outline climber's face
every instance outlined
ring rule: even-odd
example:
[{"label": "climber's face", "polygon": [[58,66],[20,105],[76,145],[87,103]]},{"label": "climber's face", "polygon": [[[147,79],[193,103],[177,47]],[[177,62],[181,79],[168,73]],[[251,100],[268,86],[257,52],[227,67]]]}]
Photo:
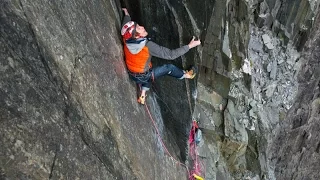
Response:
[{"label": "climber's face", "polygon": [[141,37],[145,37],[149,34],[148,33],[142,25],[141,27],[138,23],[136,26],[136,31],[139,35]]}]

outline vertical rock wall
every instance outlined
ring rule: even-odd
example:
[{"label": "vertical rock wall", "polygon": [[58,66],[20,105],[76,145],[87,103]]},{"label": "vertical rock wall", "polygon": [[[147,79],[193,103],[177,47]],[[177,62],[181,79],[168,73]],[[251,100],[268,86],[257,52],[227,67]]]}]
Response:
[{"label": "vertical rock wall", "polygon": [[271,160],[275,163],[276,167],[275,172],[277,179],[319,179],[320,177],[318,170],[319,168],[319,149],[320,145],[319,140],[319,125],[320,119],[319,114],[320,108],[319,87],[320,78],[319,55],[319,34],[320,36],[319,27],[320,19],[319,16],[315,19],[315,25],[311,34],[310,38],[307,42],[302,55],[302,65],[297,78],[299,85],[298,93],[295,101],[286,118],[282,123],[282,127],[277,135],[273,145],[271,147]]},{"label": "vertical rock wall", "polygon": [[[0,152],[0,179],[180,179],[186,177],[186,170],[167,155],[158,138],[149,116],[143,106],[139,106],[136,101],[136,88],[133,82],[128,77],[124,63],[121,38],[119,34],[121,10],[119,2],[115,1],[23,1],[0,1],[0,28],[1,32],[0,39],[1,52],[0,61],[0,139],[1,143]],[[158,125],[161,135],[166,141],[166,132],[162,125],[162,121],[158,106],[151,95],[149,109]],[[170,151],[175,156],[176,152]]]},{"label": "vertical rock wall", "polygon": [[[124,1],[97,1],[93,2],[79,1],[1,1],[0,38],[0,70],[1,74],[0,97],[0,179],[78,179],[186,179],[186,168],[176,165],[175,159],[183,161],[187,158],[187,138],[192,119],[198,119],[204,134],[198,154],[206,164],[205,179],[282,179],[301,178],[317,179],[319,144],[317,138],[319,79],[317,55],[318,31],[314,31],[302,57],[299,52],[309,36],[311,26],[320,23],[313,19],[318,9],[318,1],[242,0],[219,1],[205,0],[200,3],[196,0]],[[148,108],[137,105],[135,85],[128,77],[123,60],[122,44],[119,32],[122,13],[120,7],[128,7],[133,19],[146,27],[152,40],[166,47],[174,48],[187,44],[194,34],[201,39],[203,44],[172,63],[185,69],[193,63],[199,68],[198,79],[181,81],[166,76],[156,82],[147,100]],[[162,145],[151,120],[155,120],[161,136],[174,159],[170,158]],[[168,63],[160,59],[154,59],[154,65]],[[297,74],[302,63],[302,71]],[[297,79],[300,84],[298,91]]]},{"label": "vertical rock wall", "polygon": [[[198,65],[200,72],[197,80],[196,102],[193,114],[193,118],[200,120],[200,124],[205,136],[205,141],[208,145],[203,145],[200,155],[207,161],[207,170],[206,177],[210,179],[252,178],[257,179],[274,179],[273,168],[269,163],[267,150],[276,133],[275,128],[279,126],[279,121],[283,120],[288,110],[292,106],[297,90],[296,80],[298,71],[302,62],[299,52],[303,47],[310,32],[318,5],[316,1],[282,1],[278,0],[252,1],[204,1],[200,3],[192,1],[159,1],[155,3],[143,2],[139,3],[142,13],[140,19],[153,32],[151,36],[165,45],[172,48],[182,44],[189,35],[196,34],[201,38],[203,44],[198,50],[195,57],[186,56],[187,62],[191,59]],[[176,99],[181,99],[171,90],[167,93],[172,81],[168,79],[160,82],[161,96],[169,104]],[[169,113],[164,112],[166,119],[180,112]],[[179,134],[184,131],[184,124],[182,130],[178,130]],[[182,66],[185,61],[182,57]],[[169,106],[174,109],[174,104]],[[162,106],[163,110],[168,108]]]}]

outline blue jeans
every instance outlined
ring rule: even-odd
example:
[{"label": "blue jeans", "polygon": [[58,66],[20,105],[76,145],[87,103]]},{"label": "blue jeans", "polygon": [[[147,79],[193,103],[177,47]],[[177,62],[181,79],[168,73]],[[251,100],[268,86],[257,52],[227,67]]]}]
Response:
[{"label": "blue jeans", "polygon": [[161,66],[160,66],[149,70],[148,72],[144,73],[133,73],[129,72],[130,77],[138,84],[142,86],[142,90],[149,90],[151,86],[152,80],[158,79],[160,77],[167,75],[180,79],[183,79],[184,71],[172,64],[166,64]]}]

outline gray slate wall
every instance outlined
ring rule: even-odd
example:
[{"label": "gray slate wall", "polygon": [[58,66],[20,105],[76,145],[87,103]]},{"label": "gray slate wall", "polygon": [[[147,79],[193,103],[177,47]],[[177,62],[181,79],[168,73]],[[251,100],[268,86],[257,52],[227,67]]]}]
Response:
[{"label": "gray slate wall", "polygon": [[[1,143],[0,152],[0,179],[168,179],[179,179],[186,176],[186,170],[181,166],[176,166],[175,162],[167,156],[159,141],[146,110],[136,102],[136,89],[134,83],[129,80],[124,63],[121,38],[119,34],[121,10],[119,2],[115,1],[1,1],[1,12],[0,27],[1,31],[0,92],[0,139]],[[152,114],[160,117],[153,117],[159,124],[159,129],[164,140],[167,133],[160,124],[161,116],[157,110],[157,104],[150,96],[150,104],[149,108]]]},{"label": "gray slate wall", "polygon": [[[252,80],[250,76],[242,77],[239,70],[248,52],[249,39],[253,35],[248,31],[260,28],[270,35],[269,40],[278,38],[282,48],[291,40],[298,49],[302,49],[309,35],[311,25],[320,23],[312,19],[318,8],[317,2],[304,0],[290,1],[271,0],[259,1],[225,1],[205,0],[200,3],[196,0],[124,1],[122,5],[117,1],[47,1],[5,0],[0,2],[0,126],[0,179],[186,179],[186,169],[168,156],[159,139],[147,110],[136,103],[136,86],[128,77],[123,59],[122,44],[119,33],[122,14],[121,7],[126,6],[133,18],[146,27],[153,41],[170,48],[175,48],[188,43],[193,35],[199,36],[203,44],[172,63],[182,68],[186,68],[193,63],[198,67],[200,72],[197,80],[181,81],[167,77],[157,81],[147,100],[148,108],[171,155],[178,160],[187,160],[187,139],[192,118],[201,118],[201,124],[208,146],[200,154],[207,162],[206,179],[242,179],[247,177],[259,179],[266,179],[273,176],[269,167],[266,151],[270,149],[271,159],[275,164],[275,174],[279,179],[302,178],[318,179],[317,169],[319,162],[318,123],[319,115],[319,80],[317,48],[318,31],[314,31],[304,53],[304,59],[310,59],[302,67],[299,79],[301,90],[296,101],[285,119],[285,111],[277,112],[278,107],[265,106],[258,114],[261,118],[255,132],[243,124],[243,117],[257,117],[256,111],[257,102],[248,102],[248,95],[261,87],[250,87],[251,83],[260,80],[265,83],[265,79]],[[260,46],[253,48],[266,63],[270,60],[263,58],[271,51],[262,43],[260,32],[253,31],[256,35],[253,43]],[[267,147],[270,141],[267,130],[274,130],[280,120],[284,120],[283,129],[271,147]],[[265,94],[272,101],[274,86],[267,86]],[[154,65],[166,64],[163,60],[155,59]],[[239,89],[229,91],[233,85],[240,87]],[[274,124],[268,124],[270,114]],[[273,60],[271,64],[276,65],[277,61]],[[275,71],[272,78],[278,77]],[[238,73],[240,78],[232,77]],[[239,100],[237,94],[242,96]]]}]

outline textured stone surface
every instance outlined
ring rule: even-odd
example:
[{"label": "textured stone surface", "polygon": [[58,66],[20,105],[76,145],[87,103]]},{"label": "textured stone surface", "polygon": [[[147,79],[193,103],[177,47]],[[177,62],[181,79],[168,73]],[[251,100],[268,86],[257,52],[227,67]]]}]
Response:
[{"label": "textured stone surface", "polygon": [[299,88],[296,100],[282,124],[280,132],[277,136],[271,149],[271,159],[275,164],[275,172],[277,179],[319,179],[320,175],[318,171],[320,167],[319,140],[319,127],[320,118],[319,114],[320,108],[319,102],[320,93],[319,88],[320,76],[319,53],[320,34],[319,27],[320,19],[318,15],[315,21],[315,26],[312,35],[307,43],[302,55],[302,66],[298,76]]},{"label": "textured stone surface", "polygon": [[[0,137],[1,142],[0,155],[0,179],[144,179],[180,179],[186,176],[186,170],[181,166],[176,166],[175,162],[167,156],[159,141],[149,117],[144,108],[136,103],[136,87],[129,79],[123,61],[122,44],[118,35],[120,23],[120,5],[112,1],[97,1],[93,2],[81,1],[1,1],[0,38],[1,53],[0,70],[1,74],[0,83]],[[164,140],[168,142],[157,104],[150,96],[150,111],[155,117]],[[177,152],[173,151],[175,143],[167,143],[172,155],[176,157]]]},{"label": "textured stone surface", "polygon": [[[161,18],[161,24],[166,24],[166,28],[156,32],[164,36],[175,38],[182,44],[185,36],[185,30],[189,28],[188,24],[192,24],[192,20],[185,19],[179,14],[187,11],[196,12],[198,8],[206,14],[213,13],[209,21],[199,18],[195,15],[194,19],[197,19],[197,25],[201,20],[205,25],[206,34],[202,34],[203,49],[201,53],[200,72],[198,86],[196,107],[192,116],[199,120],[205,136],[205,143],[218,149],[209,148],[214,159],[208,157],[207,176],[214,179],[222,176],[220,172],[224,173],[224,178],[232,176],[237,179],[249,178],[256,179],[273,179],[272,171],[269,167],[265,151],[276,132],[271,131],[278,126],[279,121],[284,119],[284,115],[291,106],[296,92],[296,73],[300,65],[299,54],[288,40],[293,40],[294,44],[299,47],[303,45],[311,25],[306,26],[305,33],[298,34],[300,29],[291,29],[290,23],[294,21],[299,24],[307,23],[315,15],[309,12],[309,4],[305,1],[275,1],[216,1],[211,5],[212,9],[189,5],[195,1],[187,1],[185,9],[180,7],[184,3],[164,1],[167,17],[175,17],[173,24],[168,26],[168,21]],[[249,61],[247,68],[251,67],[251,76],[242,73],[245,58]],[[147,24],[159,14],[159,9],[155,13],[144,11],[148,16]],[[219,103],[223,105],[222,110],[232,112],[223,114],[218,108]],[[255,28],[254,24],[258,24],[263,21],[262,28]],[[262,34],[267,37],[268,42],[263,42]],[[260,18],[253,18],[257,12]],[[180,36],[174,37],[176,30]],[[304,7],[298,11],[295,7]],[[221,96],[214,96],[215,92]],[[229,103],[234,104],[232,109]],[[287,17],[278,19],[276,17]],[[202,5],[208,2],[204,1]]]},{"label": "textured stone surface", "polygon": [[[158,138],[147,110],[136,103],[136,87],[128,77],[123,60],[122,44],[119,32],[122,13],[120,8],[126,6],[133,18],[146,27],[150,36],[155,42],[170,48],[175,48],[188,43],[192,35],[200,37],[203,44],[172,63],[183,68],[195,63],[199,68],[198,78],[190,81],[181,81],[168,77],[163,78],[156,82],[147,99],[148,108],[169,151],[178,161],[186,159],[188,132],[193,118],[199,120],[203,136],[198,154],[206,165],[206,179],[301,179],[318,179],[319,159],[319,91],[318,30],[314,33],[301,58],[299,51],[308,37],[311,25],[320,23],[312,20],[318,9],[318,1],[296,0],[292,1],[268,0],[227,0],[223,1],[205,0],[200,3],[196,0],[128,1],[94,1],[45,1],[5,0],[0,3],[1,16],[0,23],[0,143],[0,179],[180,179],[187,179],[186,170],[167,155]],[[154,65],[168,63],[156,58]],[[300,84],[300,90],[296,99],[297,79]],[[274,138],[279,129],[280,134]]]}]

